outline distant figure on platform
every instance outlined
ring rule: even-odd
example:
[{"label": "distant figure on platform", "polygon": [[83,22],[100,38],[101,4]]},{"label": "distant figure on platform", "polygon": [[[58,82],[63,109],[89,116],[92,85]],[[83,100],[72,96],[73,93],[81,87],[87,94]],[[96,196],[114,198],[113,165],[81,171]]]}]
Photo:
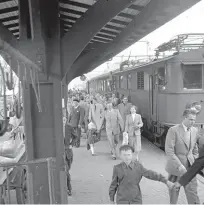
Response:
[{"label": "distant figure on platform", "polygon": [[127,115],[126,119],[125,128],[125,132],[128,133],[128,139],[129,145],[133,147],[136,155],[137,161],[139,157],[139,153],[141,150],[141,132],[140,130],[143,125],[142,119],[140,115],[136,113],[137,108],[136,106],[132,106],[131,109],[131,114],[129,115]]},{"label": "distant figure on platform", "polygon": [[73,153],[71,145],[70,147],[65,147],[65,162],[67,163],[65,163],[67,178],[67,191],[69,196],[73,195],[72,194],[71,178],[70,172],[72,161],[73,163]]},{"label": "distant figure on platform", "polygon": [[109,101],[113,103],[115,98],[116,98],[115,94],[113,93],[109,100],[111,100]]},{"label": "distant figure on platform", "polygon": [[68,116],[67,117],[69,118],[73,104],[72,106],[72,98],[68,97],[67,102],[67,112]]},{"label": "distant figure on platform", "polygon": [[[185,110],[183,114],[184,119],[181,124],[173,126],[169,129],[166,137],[165,150],[167,157],[166,171],[169,173],[169,180],[174,183],[180,180],[180,178],[183,174],[187,172],[187,171],[194,162],[194,161],[198,156],[197,137],[196,139],[197,133],[197,129],[193,126],[196,120],[196,111],[189,109],[191,110]],[[197,192],[197,181],[195,176],[188,185],[184,187],[188,203],[189,204],[200,204]],[[174,189],[170,190],[170,204],[177,204],[179,192]]]},{"label": "distant figure on platform", "polygon": [[91,152],[92,156],[95,156],[94,143],[98,142],[100,138],[101,133],[101,129],[104,121],[104,109],[102,104],[98,103],[96,98],[94,96],[93,99],[91,101],[89,112],[89,124],[90,128],[88,132],[88,138],[87,142],[90,147]]},{"label": "distant figure on platform", "polygon": [[81,108],[84,108],[82,109],[83,113],[84,119],[82,119],[82,124],[83,128],[85,128],[86,131],[86,127],[89,125],[87,125],[88,121],[88,116],[89,108],[89,104],[87,104],[87,102],[85,100],[84,96],[80,96],[80,103],[79,104]]},{"label": "distant figure on platform", "polygon": [[118,98],[114,98],[112,102],[113,106],[114,109],[118,109],[119,103],[119,99]]},{"label": "distant figure on platform", "polygon": [[118,109],[119,109],[121,115],[124,122],[125,124],[126,120],[126,116],[130,114],[130,109],[132,105],[132,104],[128,102],[128,98],[126,97],[124,97],[122,101],[124,101],[118,105]]},{"label": "distant figure on platform", "polygon": [[107,106],[107,111],[105,112],[106,130],[107,136],[110,146],[112,155],[112,159],[114,159],[115,160],[117,156],[117,150],[119,142],[119,136],[121,131],[123,131],[124,127],[124,123],[122,118],[118,110],[117,109],[113,109],[112,103],[108,103]]},{"label": "distant figure on platform", "polygon": [[173,183],[169,182],[164,176],[158,173],[151,170],[149,170],[143,167],[144,166],[138,162],[140,161],[134,161],[133,158],[133,148],[128,145],[124,145],[120,147],[120,151],[122,162],[119,164],[114,166],[113,171],[112,181],[109,189],[109,193],[110,201],[113,205],[115,202],[115,194],[116,196],[116,204],[142,204],[142,195],[140,187],[140,182],[143,176],[144,177],[153,180],[162,182],[166,184],[169,188],[173,188]]},{"label": "distant figure on platform", "polygon": [[90,102],[90,101],[89,97],[86,97],[86,102],[85,100],[86,104],[85,113],[84,119],[85,127],[86,134],[88,130],[89,116]]},{"label": "distant figure on platform", "polygon": [[74,98],[73,101],[73,106],[72,106],[68,120],[68,122],[73,129],[72,130],[72,135],[74,139],[73,142],[74,144],[77,148],[80,147],[80,141],[81,133],[81,129],[84,118],[84,113],[83,108],[79,106],[79,100],[76,98]]},{"label": "distant figure on platform", "polygon": [[64,141],[65,153],[65,168],[67,179],[67,192],[70,197],[72,194],[71,177],[70,173],[71,165],[73,161],[73,157],[72,142],[72,136],[71,138],[72,132],[72,127],[70,125],[66,124],[65,125]]}]

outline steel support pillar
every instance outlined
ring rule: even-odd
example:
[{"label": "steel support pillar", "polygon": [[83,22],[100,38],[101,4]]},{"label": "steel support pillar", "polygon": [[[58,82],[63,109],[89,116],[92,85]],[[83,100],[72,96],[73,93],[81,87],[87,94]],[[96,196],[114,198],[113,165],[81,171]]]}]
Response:
[{"label": "steel support pillar", "polygon": [[40,94],[40,101],[42,112],[39,112],[39,109],[37,105],[36,96],[31,82],[24,82],[23,91],[24,111],[27,157],[28,161],[54,157],[55,162],[49,170],[48,166],[44,163],[39,163],[28,166],[28,196],[29,200],[28,203],[39,204],[68,204],[66,190],[66,178],[64,166],[64,157],[63,159],[64,151],[63,137],[62,114],[61,80],[53,79],[46,80],[46,78],[41,77],[39,82]]}]

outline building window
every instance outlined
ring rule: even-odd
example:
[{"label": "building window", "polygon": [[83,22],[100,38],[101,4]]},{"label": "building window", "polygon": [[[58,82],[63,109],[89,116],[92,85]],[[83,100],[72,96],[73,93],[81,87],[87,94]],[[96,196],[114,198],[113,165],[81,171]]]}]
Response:
[{"label": "building window", "polygon": [[140,90],[144,90],[144,72],[137,72],[137,89]]},{"label": "building window", "polygon": [[182,71],[183,75],[183,88],[186,89],[202,89],[203,85],[202,87],[202,65],[183,65]]},{"label": "building window", "polygon": [[128,74],[127,77],[127,89],[131,89],[131,74]]}]

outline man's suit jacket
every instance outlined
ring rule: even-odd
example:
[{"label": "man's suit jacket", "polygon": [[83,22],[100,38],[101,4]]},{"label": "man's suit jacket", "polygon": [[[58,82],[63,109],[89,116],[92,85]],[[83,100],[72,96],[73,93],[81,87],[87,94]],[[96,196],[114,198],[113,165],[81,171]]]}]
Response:
[{"label": "man's suit jacket", "polygon": [[[126,119],[125,128],[125,132],[127,132],[129,136],[139,135],[141,134],[140,129],[143,125],[143,124],[142,120],[141,115],[137,114],[135,115],[135,119],[133,120],[132,114],[128,115],[127,115]],[[137,126],[141,127],[139,129],[135,129],[136,125]]]},{"label": "man's suit jacket", "polygon": [[89,110],[89,105],[85,102],[84,101],[79,103],[80,107],[84,108],[83,109],[84,122],[86,120],[88,120]]},{"label": "man's suit jacket", "polygon": [[180,178],[179,182],[182,186],[186,186],[196,175],[197,174],[204,168],[204,144],[203,147],[200,149],[199,156],[195,161],[193,164],[184,175]]},{"label": "man's suit jacket", "polygon": [[130,110],[132,105],[131,103],[127,103],[126,105],[123,103],[122,103],[118,105],[118,108],[120,112],[122,118],[125,124],[126,118],[126,116],[130,114]]},{"label": "man's suit jacket", "polygon": [[120,134],[120,127],[123,132],[124,127],[124,123],[122,118],[120,114],[118,109],[114,109],[111,111],[106,111],[105,113],[106,125],[106,129],[107,133],[110,132],[111,132],[116,135],[116,134]]},{"label": "man's suit jacket", "polygon": [[89,121],[92,121],[96,126],[98,130],[100,130],[104,121],[104,110],[103,105],[102,105],[98,103],[94,104],[90,104],[89,115]]},{"label": "man's suit jacket", "polygon": [[81,126],[83,122],[84,116],[84,112],[83,108],[79,106],[76,108],[75,108],[72,106],[70,113],[70,115],[68,121],[68,122],[71,126],[76,128],[79,124]]},{"label": "man's suit jacket", "polygon": [[190,144],[188,144],[185,138],[185,132],[184,128],[182,124],[180,124],[174,126],[169,129],[166,138],[165,147],[165,151],[167,156],[166,171],[171,175],[180,176],[183,174],[179,171],[179,167],[182,165],[187,169],[189,166],[189,164],[192,165],[194,161],[198,156],[198,149],[196,141],[197,141],[197,129],[194,127],[191,128],[191,140]]}]

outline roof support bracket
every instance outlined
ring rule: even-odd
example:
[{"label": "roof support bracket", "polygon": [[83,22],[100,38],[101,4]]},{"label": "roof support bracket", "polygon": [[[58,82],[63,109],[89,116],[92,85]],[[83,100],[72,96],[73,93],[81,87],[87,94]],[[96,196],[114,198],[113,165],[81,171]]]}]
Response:
[{"label": "roof support bracket", "polygon": [[[112,1],[99,0],[90,8],[88,10],[83,16],[84,17],[79,18],[73,26],[71,30],[63,37],[62,42],[62,60],[63,72],[64,76],[69,70],[77,58],[86,46],[91,40],[100,30],[103,27],[113,18],[120,12],[124,9],[131,5],[136,1],[134,0],[110,0]],[[104,13],[105,10],[105,15]]]}]

